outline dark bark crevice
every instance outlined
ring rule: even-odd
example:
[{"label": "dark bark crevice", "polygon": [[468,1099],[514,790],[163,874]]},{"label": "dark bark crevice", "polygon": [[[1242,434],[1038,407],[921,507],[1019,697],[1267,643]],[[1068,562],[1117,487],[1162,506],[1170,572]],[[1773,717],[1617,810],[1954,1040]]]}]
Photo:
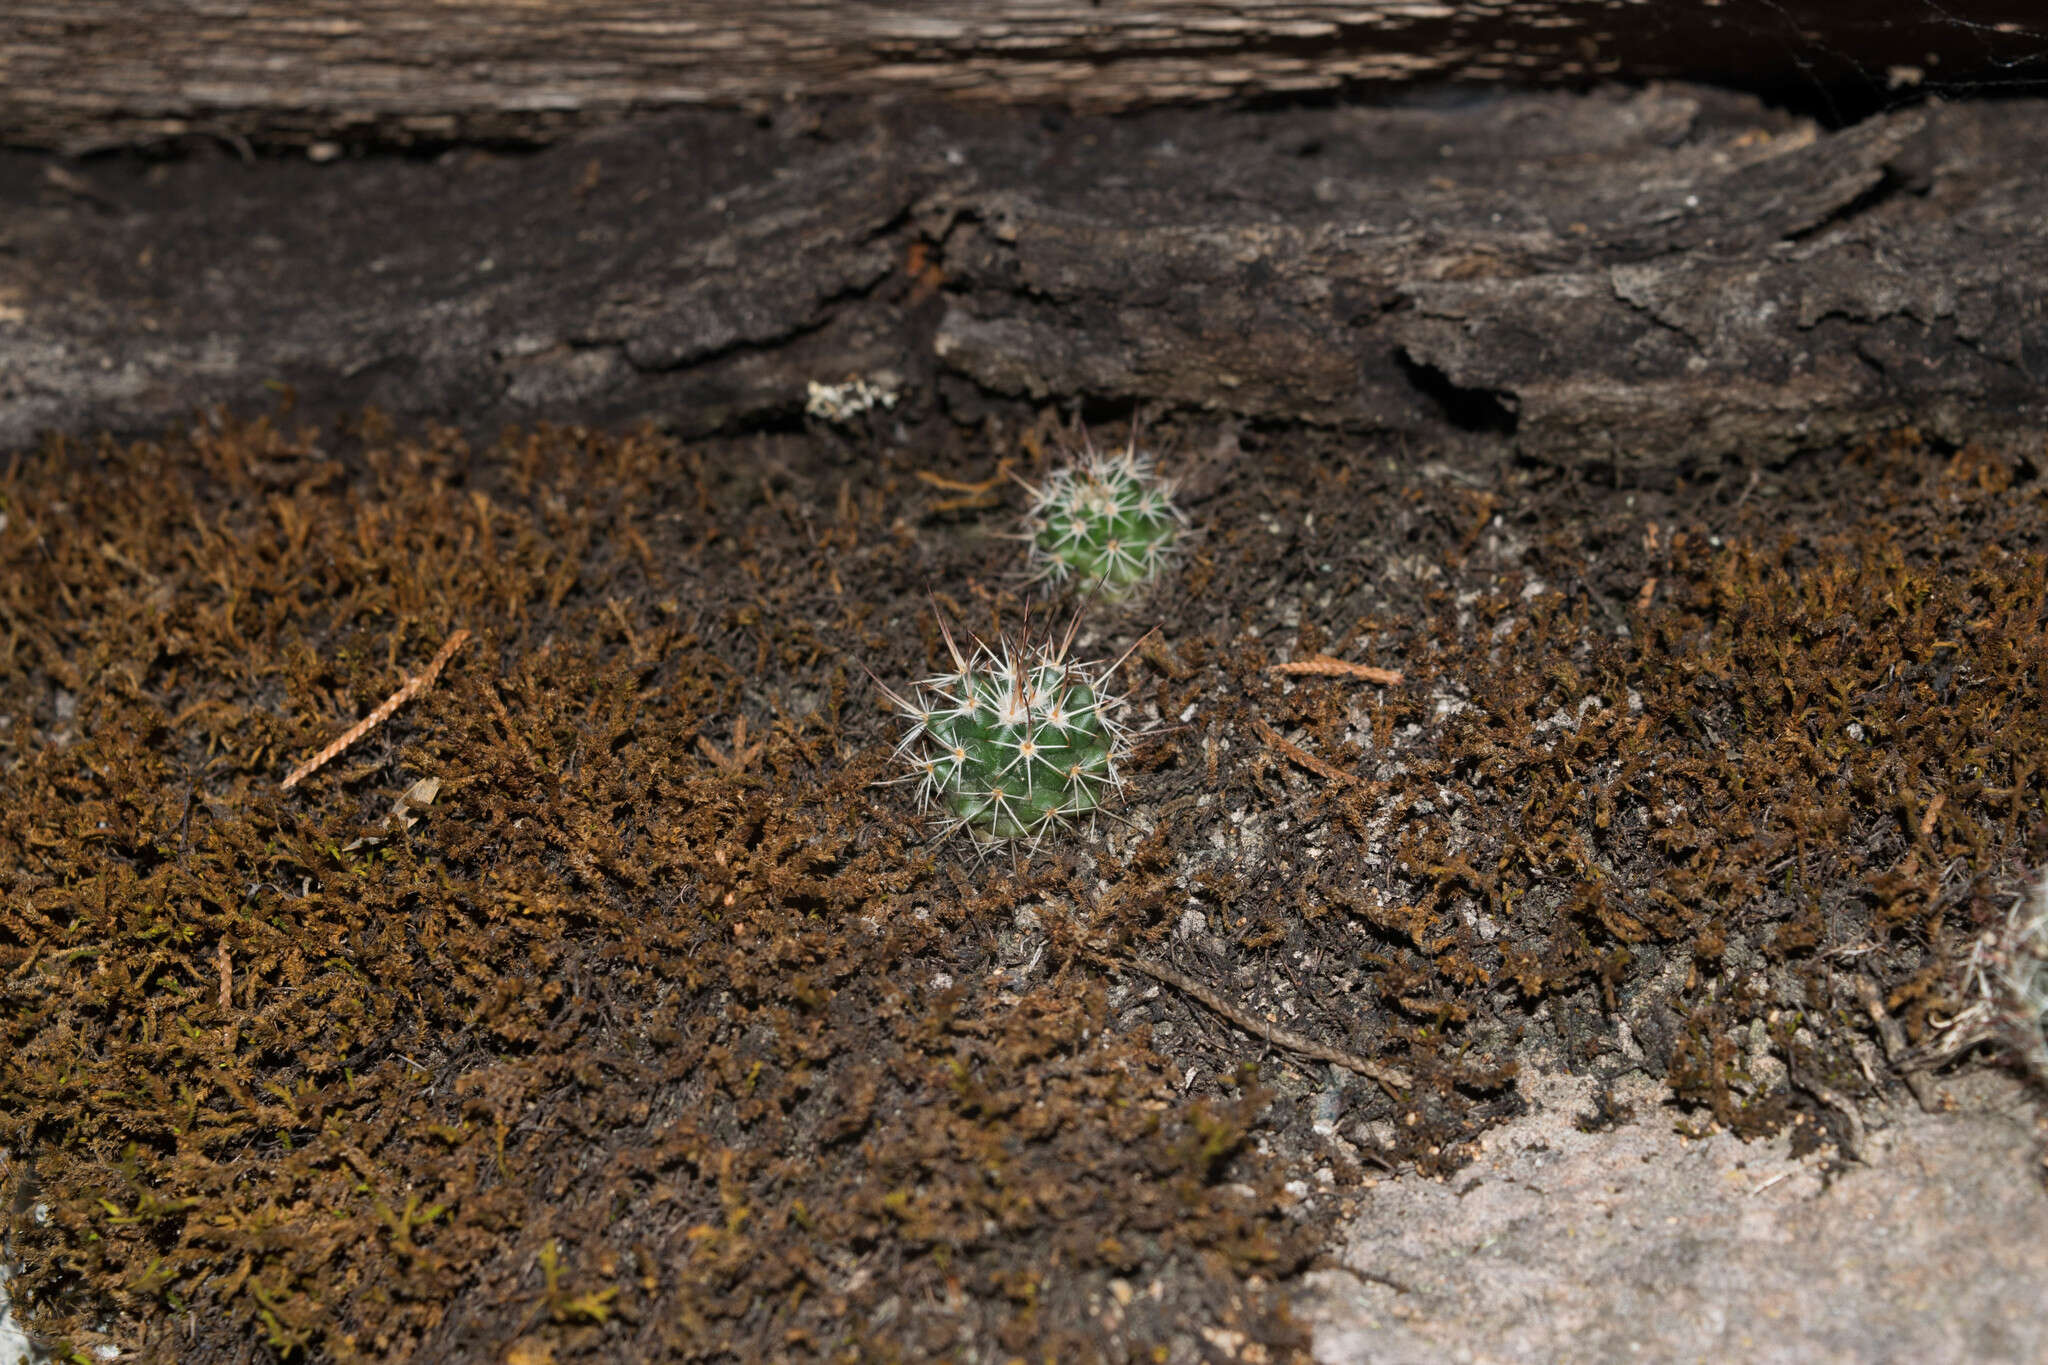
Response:
[{"label": "dark bark crevice", "polygon": [[282,379],[322,418],[362,404],[487,430],[507,421],[656,422],[686,435],[792,420],[810,384],[886,372],[912,412],[973,419],[989,400],[1178,406],[1264,421],[1487,437],[1533,459],[1642,465],[1772,457],[1907,420],[1948,439],[2048,429],[2048,247],[2033,228],[2047,214],[2045,106],[2011,102],[1906,110],[1833,134],[1724,91],[1666,86],[1637,92],[1519,94],[1437,107],[1166,112],[1108,120],[841,102],[758,121],[710,112],[592,135],[538,154],[504,157],[468,149],[440,159],[105,161],[73,165],[0,153],[0,447],[26,443],[41,429],[151,431],[213,402],[260,410]]},{"label": "dark bark crevice", "polygon": [[1457,430],[1513,436],[1518,423],[1513,394],[1457,385],[1438,367],[1416,360],[1403,349],[1397,349],[1395,361],[1417,390],[1437,406],[1448,423]]}]

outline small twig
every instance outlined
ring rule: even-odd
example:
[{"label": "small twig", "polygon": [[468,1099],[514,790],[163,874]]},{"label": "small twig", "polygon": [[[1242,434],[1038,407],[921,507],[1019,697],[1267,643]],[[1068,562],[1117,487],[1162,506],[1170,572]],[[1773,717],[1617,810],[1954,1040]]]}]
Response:
[{"label": "small twig", "polygon": [[1843,1155],[1856,1162],[1863,1163],[1866,1137],[1861,1116],[1849,1099],[1813,1078],[1802,1074],[1798,1070],[1788,1068],[1788,1076],[1792,1083],[1805,1091],[1840,1117],[1846,1130],[1842,1142]]},{"label": "small twig", "polygon": [[92,183],[81,176],[57,166],[46,166],[43,172],[47,183],[90,204],[105,213],[116,216],[125,216],[128,211],[125,205],[99,191]]},{"label": "small twig", "polygon": [[1919,834],[1924,838],[1931,835],[1946,799],[1946,792],[1937,792],[1924,813],[1918,827]]},{"label": "small twig", "polygon": [[1254,716],[1252,721],[1263,742],[1276,751],[1309,771],[1330,781],[1345,785],[1364,785],[1361,779],[1311,754],[1283,738],[1262,718]]},{"label": "small twig", "polygon": [[448,662],[470,635],[468,629],[458,629],[448,639],[421,673],[410,678],[374,711],[289,774],[282,783],[282,790],[289,790],[322,767],[391,716],[399,707],[431,685]]},{"label": "small twig", "polygon": [[1861,975],[1848,978],[1851,988],[1875,1025],[1887,1059],[1899,1072],[1924,1112],[1935,1113],[1942,1111],[1940,1096],[1927,1072],[1912,1059],[1902,1028],[1886,1009],[1878,986],[1869,978]]},{"label": "small twig", "polygon": [[998,462],[997,473],[988,479],[971,483],[953,479],[922,469],[915,471],[915,477],[922,482],[945,491],[980,495],[992,491],[1010,477],[1008,459]]},{"label": "small twig", "polygon": [[915,478],[935,488],[963,495],[934,503],[929,510],[934,514],[993,506],[996,502],[995,491],[1004,482],[1011,477],[1009,460],[1001,460],[994,476],[978,483],[969,483],[945,477],[928,470],[915,470]]},{"label": "small twig", "polygon": [[44,938],[38,937],[31,946],[30,950],[21,962],[8,973],[7,980],[14,980],[25,976],[32,967],[41,953],[45,942]]},{"label": "small twig", "polygon": [[636,664],[642,659],[641,646],[622,601],[618,598],[609,598],[605,603],[605,607],[621,631],[627,643],[630,654]]},{"label": "small twig", "polygon": [[1413,1082],[1407,1074],[1397,1068],[1378,1063],[1310,1039],[1262,1019],[1227,1002],[1210,989],[1173,970],[1135,958],[1106,958],[1101,959],[1106,966],[1131,968],[1171,986],[1248,1033],[1284,1049],[1343,1068],[1373,1080],[1398,1098],[1401,1091],[1412,1089]]},{"label": "small twig", "polygon": [[1308,658],[1270,666],[1267,671],[1279,674],[1353,678],[1388,686],[1401,685],[1405,679],[1403,672],[1341,660],[1325,655],[1317,655]]},{"label": "small twig", "polygon": [[229,1051],[233,1050],[237,1026],[231,1015],[232,983],[231,949],[227,940],[223,939],[217,942],[216,960],[219,976],[218,1003],[223,1016],[222,1033],[223,1044]]},{"label": "small twig", "polygon": [[1348,1265],[1338,1264],[1331,1268],[1350,1275],[1363,1283],[1376,1284],[1384,1287],[1399,1295],[1406,1295],[1414,1292],[1410,1286],[1390,1276],[1373,1270],[1363,1269]]}]

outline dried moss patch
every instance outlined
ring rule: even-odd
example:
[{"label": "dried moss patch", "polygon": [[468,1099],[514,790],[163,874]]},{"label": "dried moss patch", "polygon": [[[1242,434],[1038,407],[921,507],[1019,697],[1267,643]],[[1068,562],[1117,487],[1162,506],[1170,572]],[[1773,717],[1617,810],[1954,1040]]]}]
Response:
[{"label": "dried moss patch", "polygon": [[[971,447],[940,430],[854,465],[797,435],[686,447],[655,438],[540,429],[474,451],[450,432],[405,439],[373,421],[335,439],[221,420],[160,444],[51,444],[7,464],[0,494],[0,1142],[15,1155],[16,1296],[37,1329],[84,1347],[106,1336],[150,1359],[706,1360],[1291,1358],[1285,1284],[1379,1165],[1455,1169],[1471,1136],[1513,1109],[1516,1042],[1539,1031],[1594,1070],[1640,1064],[1667,1075],[1689,1118],[1762,1133],[1817,1107],[1800,1078],[1863,1094],[1869,1025],[1842,982],[1868,975],[1912,1034],[1942,1008],[1958,946],[1998,913],[2001,878],[2044,853],[2044,491],[2032,464],[1990,451],[1930,452],[1908,436],[1759,476],[1623,489],[1547,472],[1417,460],[1323,436],[1215,448],[1184,473],[1203,541],[1156,599],[1163,633],[1127,667],[1158,733],[1139,743],[1127,827],[1023,866],[931,847],[886,776],[892,723],[855,664],[911,678],[944,657],[921,593],[931,580],[975,626],[1017,610],[1006,552],[914,472],[973,480],[1027,441],[997,426]],[[1101,965],[1129,952],[1171,961],[1252,1012],[1417,1076],[1399,1096],[1274,1052],[1149,979]],[[376,705],[459,628],[474,636],[432,687],[291,793],[280,777]],[[1271,663],[1319,651],[1404,670],[1399,688],[1272,674]],[[387,819],[398,795],[431,776],[439,795],[410,829]]]}]

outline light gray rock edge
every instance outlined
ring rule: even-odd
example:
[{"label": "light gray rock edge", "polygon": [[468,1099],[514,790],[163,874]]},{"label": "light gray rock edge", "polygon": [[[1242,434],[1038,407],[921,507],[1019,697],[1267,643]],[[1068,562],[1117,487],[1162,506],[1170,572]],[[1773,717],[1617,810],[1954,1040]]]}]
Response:
[{"label": "light gray rock edge", "polygon": [[2014,1080],[1982,1071],[1949,1084],[1955,1112],[1929,1115],[1909,1107],[1870,1115],[1867,1161],[1823,1180],[1824,1151],[1794,1160],[1786,1138],[1746,1144],[1723,1132],[1700,1140],[1680,1137],[1652,1082],[1617,1089],[1637,1106],[1634,1120],[1605,1134],[1578,1132],[1573,1117],[1591,1109],[1592,1081],[1557,1074],[1532,1078],[1532,1113],[1485,1136],[1476,1162],[1443,1182],[1409,1175],[1378,1184],[1340,1240],[1341,1268],[1313,1272],[1296,1312],[1312,1325],[1320,1365],[1646,1361],[1799,1362],[2048,1361],[2048,1206],[2036,1105]]}]

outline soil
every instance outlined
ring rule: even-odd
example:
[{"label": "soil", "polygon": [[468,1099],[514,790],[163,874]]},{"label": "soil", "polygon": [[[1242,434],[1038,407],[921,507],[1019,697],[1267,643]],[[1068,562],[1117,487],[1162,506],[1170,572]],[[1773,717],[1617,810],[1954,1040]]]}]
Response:
[{"label": "soil", "polygon": [[[1660,1075],[1671,1123],[1840,1152],[1850,1102],[1897,1085],[1858,981],[1916,1043],[1957,1003],[1957,962],[2047,848],[2048,493],[2037,451],[1936,447],[1907,430],[1777,464],[1605,476],[1509,459],[1485,437],[1425,450],[1391,439],[1143,414],[1201,537],[1149,596],[1029,608],[1037,628],[1078,608],[1086,654],[1119,657],[1141,739],[1117,816],[1025,857],[929,841],[891,767],[897,725],[873,683],[929,674],[944,656],[934,612],[983,635],[1025,624],[1012,483],[1060,458],[1058,414],[997,405],[974,431],[932,415],[705,440],[537,427],[482,444],[369,416],[332,431],[214,417],[153,443],[54,440],[11,458],[0,481],[0,1142],[10,1151],[12,1290],[27,1326],[65,1351],[112,1345],[143,1360],[1293,1360],[1309,1347],[1294,1305],[1340,1217],[1385,1173],[1452,1174],[1524,1106],[1515,1058],[1539,1043],[1575,1073]],[[1165,964],[1249,1015],[1406,1074],[1408,1086],[1380,1086],[1251,1035],[1126,960]],[[458,630],[470,633],[434,680],[298,787],[281,779],[416,675]],[[1398,685],[1272,671],[1315,654],[1401,671]],[[1096,441],[1123,441],[1130,412],[1095,412]]]}]

